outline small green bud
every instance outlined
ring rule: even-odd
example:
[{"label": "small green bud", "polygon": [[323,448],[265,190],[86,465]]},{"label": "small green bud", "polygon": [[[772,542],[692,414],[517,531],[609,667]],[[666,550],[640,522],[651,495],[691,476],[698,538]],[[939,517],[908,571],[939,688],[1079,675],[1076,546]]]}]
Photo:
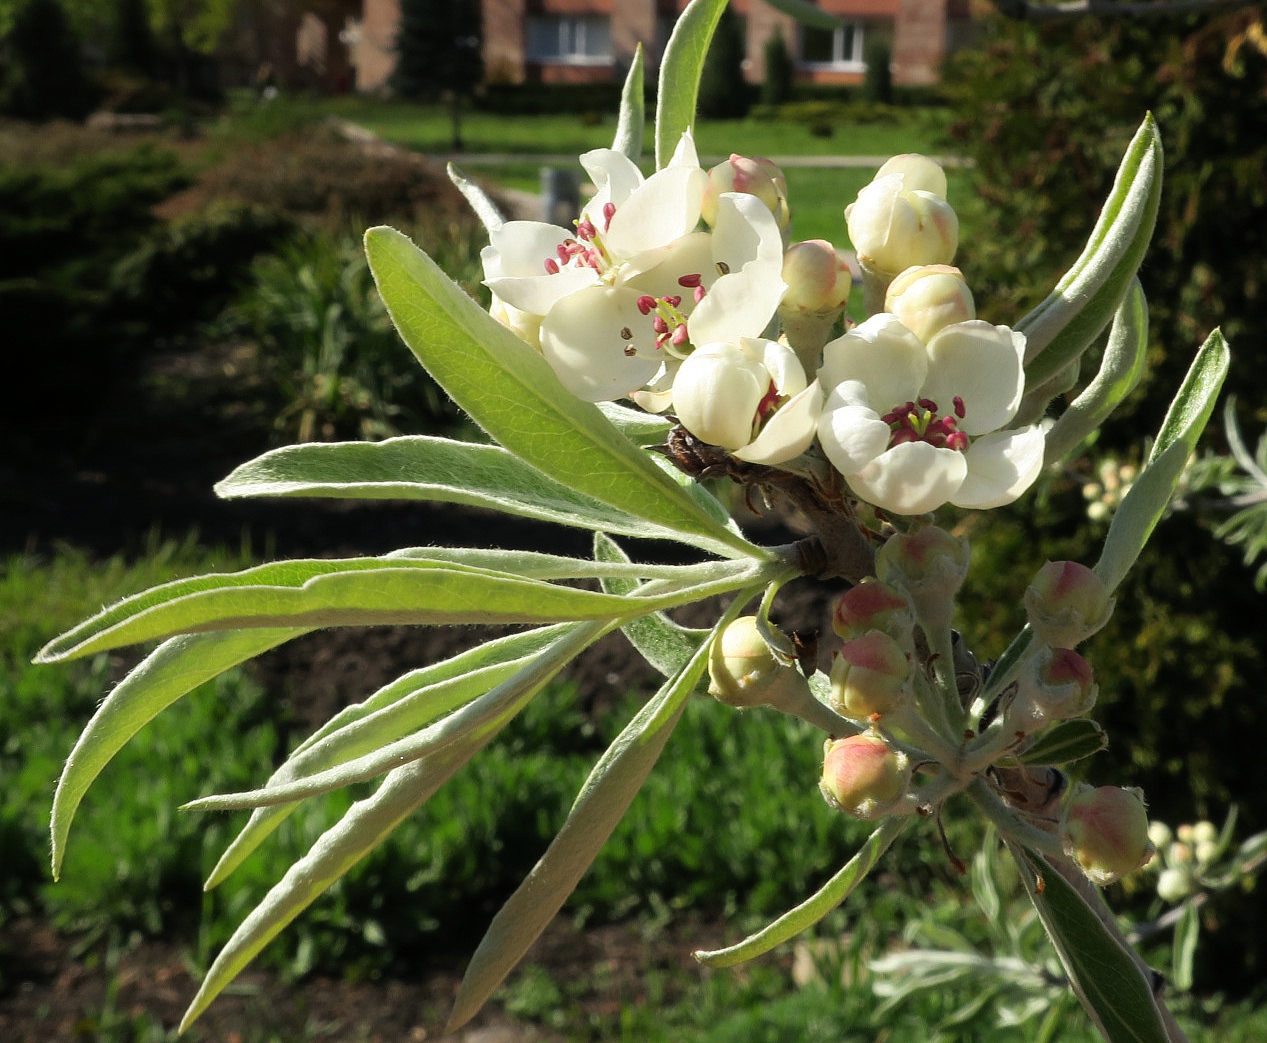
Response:
[{"label": "small green bud", "polygon": [[828,740],[825,746],[824,761],[820,789],[828,803],[834,808],[863,819],[874,819],[889,813],[906,790],[910,774],[908,760],[901,752],[891,750],[881,737],[871,734],[860,734],[837,740]]},{"label": "small green bud", "polygon": [[1017,678],[1017,692],[1006,713],[1009,726],[1015,731],[1031,734],[1051,721],[1083,716],[1094,706],[1098,692],[1090,665],[1076,652],[1063,648],[1040,647],[1025,661]]},{"label": "small green bud", "polygon": [[709,658],[710,694],[723,703],[736,707],[800,705],[809,691],[806,679],[795,667],[779,660],[760,633],[755,615],[736,618],[712,645]]},{"label": "small green bud", "polygon": [[1104,886],[1141,867],[1151,859],[1155,850],[1149,838],[1149,823],[1141,790],[1105,786],[1097,788],[1085,787],[1073,795],[1067,803],[1061,830],[1066,853],[1077,862],[1092,882]]}]

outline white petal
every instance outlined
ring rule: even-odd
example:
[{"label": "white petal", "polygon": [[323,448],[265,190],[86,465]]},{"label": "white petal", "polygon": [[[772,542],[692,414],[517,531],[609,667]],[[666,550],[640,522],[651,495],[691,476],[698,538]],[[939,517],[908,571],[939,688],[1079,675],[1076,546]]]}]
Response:
[{"label": "white petal", "polygon": [[859,380],[867,387],[869,400],[879,414],[918,397],[926,377],[928,362],[924,345],[892,315],[880,312],[823,347],[823,363],[817,377],[828,389],[845,380]]},{"label": "white petal", "polygon": [[[651,379],[660,367],[649,325],[636,307],[637,294],[600,284],[583,289],[557,302],[542,322],[540,337],[542,352],[564,386],[578,397],[593,402],[612,400],[625,396]],[[632,344],[645,354],[629,357],[624,350]],[[639,335],[633,340],[622,338],[622,329]]]},{"label": "white petal", "polygon": [[802,365],[794,350],[787,345],[778,341],[759,338],[744,338],[740,343],[758,356],[769,373],[776,389],[782,397],[793,397],[799,395],[806,388],[808,383]]},{"label": "white petal", "polygon": [[956,506],[978,509],[997,507],[1013,502],[1028,489],[1041,471],[1044,453],[1045,435],[1039,424],[1014,431],[992,433],[973,440],[966,453],[967,475],[961,487],[951,500]]},{"label": "white petal", "polygon": [[656,297],[676,295],[683,297],[682,311],[689,312],[694,303],[691,290],[683,288],[678,280],[685,275],[707,275],[712,267],[711,234],[702,230],[690,233],[657,250],[645,251],[623,264],[618,272],[618,280],[638,288],[640,292]]},{"label": "white petal", "polygon": [[618,151],[610,149],[595,149],[580,156],[580,163],[590,177],[598,191],[585,208],[601,230],[603,223],[593,217],[594,213],[601,215],[603,206],[608,201],[620,207],[644,181],[641,172],[629,157]]},{"label": "white petal", "polygon": [[701,343],[713,340],[738,341],[741,337],[759,337],[765,330],[786,290],[786,284],[782,281],[781,268],[754,260],[738,272],[733,272],[718,279],[703,299],[691,312],[688,327],[693,342]]},{"label": "white petal", "polygon": [[845,476],[850,488],[862,499],[893,514],[914,515],[929,513],[948,502],[962,485],[967,472],[964,454],[953,450],[937,448],[925,442],[911,442],[897,445],[882,454],[859,473]]},{"label": "white petal", "polygon": [[1014,417],[1024,390],[1024,374],[1022,366],[1023,345],[1018,349],[1010,329],[980,320],[970,320],[948,326],[934,334],[928,345],[929,371],[922,393],[937,403],[943,414],[951,411],[954,396],[962,397],[966,412],[958,425],[970,437],[996,430]]},{"label": "white petal", "polygon": [[785,462],[805,452],[813,442],[823,395],[820,385],[815,382],[786,402],[770,417],[755,440],[732,454],[737,458],[752,463],[773,465]]},{"label": "white petal", "polygon": [[696,147],[693,138],[692,131],[688,128],[681,136],[669,163],[669,167],[682,166],[693,166],[697,168],[700,166]]},{"label": "white petal", "polygon": [[699,346],[680,366],[673,388],[675,412],[684,427],[702,441],[731,450],[738,449],[750,443],[758,407],[769,388],[770,376],[761,363],[741,347],[730,343],[716,342]]},{"label": "white petal", "polygon": [[557,225],[532,221],[511,221],[490,232],[490,245],[480,252],[486,278],[538,276],[545,273],[545,260],[557,259],[556,248],[574,234]]},{"label": "white petal", "polygon": [[731,272],[737,271],[752,260],[761,260],[782,269],[784,250],[782,236],[776,220],[768,206],[755,196],[744,193],[723,193],[719,198],[712,242],[714,263],[723,265]]},{"label": "white petal", "polygon": [[660,369],[644,388],[633,392],[629,397],[644,410],[653,413],[662,413],[671,408],[673,400],[673,387],[680,364],[680,360],[668,357]]},{"label": "white petal", "polygon": [[523,311],[537,315],[545,315],[560,300],[584,288],[598,283],[601,279],[595,270],[587,267],[563,268],[556,274],[545,273],[528,277],[506,277],[485,280],[485,284],[500,299]]},{"label": "white petal", "polygon": [[916,152],[892,156],[882,165],[875,175],[876,179],[893,175],[901,176],[905,192],[926,191],[942,197],[947,195],[947,180],[943,169],[933,160]]},{"label": "white petal", "polygon": [[888,425],[880,420],[876,412],[858,401],[865,398],[865,390],[861,384],[845,381],[829,394],[825,408],[818,421],[818,435],[822,448],[834,467],[843,475],[848,476],[859,472],[886,450],[891,434]]},{"label": "white petal", "polygon": [[631,258],[644,251],[662,248],[695,229],[700,219],[700,201],[708,176],[697,167],[681,166],[666,168],[655,173],[617,209],[604,236],[604,242],[614,257]]}]

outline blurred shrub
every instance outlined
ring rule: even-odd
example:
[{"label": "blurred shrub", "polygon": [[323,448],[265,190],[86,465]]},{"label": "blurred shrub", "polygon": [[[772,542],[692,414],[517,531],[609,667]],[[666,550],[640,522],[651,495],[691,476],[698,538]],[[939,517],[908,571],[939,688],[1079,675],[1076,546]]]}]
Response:
[{"label": "blurred shrub", "polygon": [[475,107],[481,111],[507,115],[544,115],[601,113],[609,115],[618,111],[622,84],[616,82],[588,84],[490,84],[480,89],[475,96]]},{"label": "blurred shrub", "polygon": [[740,119],[747,115],[753,101],[754,89],[746,80],[743,67],[746,55],[746,45],[743,21],[729,5],[722,10],[704,65],[699,84],[698,113],[700,117],[710,119]]},{"label": "blurred shrub", "polygon": [[358,240],[319,233],[300,236],[275,254],[262,257],[252,266],[250,283],[225,316],[231,331],[255,342],[259,367],[275,400],[275,427],[288,439],[379,438],[403,432],[431,431],[454,422],[457,412],[400,342],[376,290]]},{"label": "blurred shrub", "polygon": [[79,119],[90,110],[94,102],[93,91],[84,70],[80,43],[58,0],[27,0],[17,8],[7,33],[0,40],[0,114],[33,120],[44,120],[56,117]]},{"label": "blurred shrub", "polygon": [[770,35],[764,47],[765,78],[761,84],[760,101],[763,106],[778,106],[786,103],[792,98],[795,68],[783,32],[775,32]]}]

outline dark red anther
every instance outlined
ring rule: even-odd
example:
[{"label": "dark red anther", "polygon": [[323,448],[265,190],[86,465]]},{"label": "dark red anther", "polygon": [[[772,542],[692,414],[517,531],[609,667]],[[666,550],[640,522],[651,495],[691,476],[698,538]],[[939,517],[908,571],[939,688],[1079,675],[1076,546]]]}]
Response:
[{"label": "dark red anther", "polygon": [[657,303],[655,299],[649,295],[643,295],[638,298],[636,303],[639,310],[644,316],[649,314],[656,309]]},{"label": "dark red anther", "polygon": [[611,221],[616,211],[616,205],[609,201],[603,205],[602,211],[605,221],[604,230],[607,230],[610,226]]},{"label": "dark red anther", "polygon": [[694,288],[700,286],[702,281],[702,275],[698,273],[694,273],[681,276],[677,281],[679,285],[685,288]]},{"label": "dark red anther", "polygon": [[962,396],[955,396],[953,400],[954,412],[957,417],[961,419],[965,417],[966,413],[966,408]]},{"label": "dark red anther", "polygon": [[544,264],[545,268],[548,274],[558,274],[561,270],[558,262],[551,258],[546,258]]}]

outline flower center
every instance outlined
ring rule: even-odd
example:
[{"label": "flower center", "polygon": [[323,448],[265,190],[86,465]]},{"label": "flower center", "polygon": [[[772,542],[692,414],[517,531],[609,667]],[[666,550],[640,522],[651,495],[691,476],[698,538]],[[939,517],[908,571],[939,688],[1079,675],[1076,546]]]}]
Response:
[{"label": "flower center", "polygon": [[[589,218],[583,215],[576,223],[577,237],[567,239],[557,247],[556,256],[545,258],[544,265],[548,274],[556,274],[564,267],[590,267],[601,273],[605,273],[614,266],[615,262],[603,244],[601,232]],[[616,211],[615,205],[609,201],[603,208],[603,232],[607,230]]]},{"label": "flower center", "polygon": [[969,447],[969,437],[958,429],[958,422],[964,418],[966,410],[963,400],[959,395],[953,398],[953,414],[942,415],[936,402],[926,398],[902,404],[880,418],[889,425],[891,432],[890,447],[904,443],[922,441],[939,448],[963,451]]}]

